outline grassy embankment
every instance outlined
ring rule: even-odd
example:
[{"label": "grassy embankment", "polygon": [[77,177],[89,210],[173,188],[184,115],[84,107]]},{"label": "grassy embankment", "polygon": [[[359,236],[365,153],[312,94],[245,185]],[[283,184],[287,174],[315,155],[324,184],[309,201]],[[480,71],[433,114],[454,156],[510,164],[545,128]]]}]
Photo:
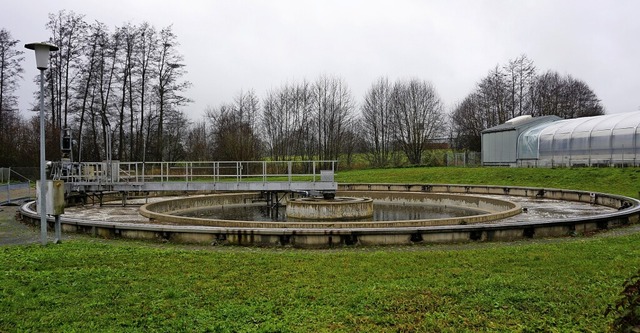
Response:
[{"label": "grassy embankment", "polygon": [[[640,234],[616,237],[580,237],[561,240],[461,245],[360,248],[321,250],[275,249],[224,247],[194,249],[171,245],[161,246],[149,243],[82,239],[44,247],[38,245],[0,247],[0,331],[245,331],[279,332],[360,331],[604,331],[609,320],[601,314],[615,300],[623,280],[640,268]],[[412,182],[517,185],[582,189],[636,195],[638,169],[439,169],[409,168],[339,173],[338,180],[345,182]]]},{"label": "grassy embankment", "polygon": [[347,171],[338,171],[336,179],[339,182],[367,183],[371,182],[384,183],[425,183],[448,184],[469,184],[514,185],[538,187],[563,188],[619,194],[637,198],[640,191],[640,168],[566,168],[554,169],[512,168],[457,168],[438,167],[434,168],[408,168],[378,169]]}]

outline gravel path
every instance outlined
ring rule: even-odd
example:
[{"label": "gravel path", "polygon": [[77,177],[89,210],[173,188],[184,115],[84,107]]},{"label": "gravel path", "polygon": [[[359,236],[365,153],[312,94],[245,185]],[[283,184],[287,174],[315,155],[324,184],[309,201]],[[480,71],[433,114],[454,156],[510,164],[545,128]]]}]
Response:
[{"label": "gravel path", "polygon": [[16,219],[16,215],[19,209],[19,206],[0,206],[0,246],[37,243],[39,240],[39,230],[21,223]]}]

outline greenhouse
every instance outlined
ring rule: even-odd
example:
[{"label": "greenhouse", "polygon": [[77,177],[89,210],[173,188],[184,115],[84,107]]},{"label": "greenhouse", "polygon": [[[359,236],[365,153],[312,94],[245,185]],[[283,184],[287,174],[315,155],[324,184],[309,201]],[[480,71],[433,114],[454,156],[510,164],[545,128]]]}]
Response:
[{"label": "greenhouse", "polygon": [[500,165],[546,167],[569,166],[640,166],[640,111],[636,112],[614,114],[563,120],[559,119],[553,119],[530,126],[534,118],[521,124],[520,128],[514,125],[515,131],[519,129],[515,146],[515,158],[505,163],[501,163],[493,157],[502,154],[495,151],[502,151],[506,143],[495,142],[501,133],[500,129],[502,125],[483,131],[482,135],[483,145],[483,165]]}]

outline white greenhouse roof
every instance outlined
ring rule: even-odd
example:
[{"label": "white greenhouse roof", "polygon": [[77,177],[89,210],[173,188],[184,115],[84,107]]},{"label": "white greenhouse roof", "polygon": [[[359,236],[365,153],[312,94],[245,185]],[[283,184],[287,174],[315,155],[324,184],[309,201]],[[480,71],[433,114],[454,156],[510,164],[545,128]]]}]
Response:
[{"label": "white greenhouse roof", "polygon": [[518,159],[539,159],[539,164],[562,165],[570,165],[617,164],[629,163],[636,165],[640,156],[640,111],[563,120],[541,124],[527,129],[518,137]]},{"label": "white greenhouse roof", "polygon": [[556,133],[595,132],[593,131],[610,131],[615,129],[632,128],[638,128],[640,125],[640,111],[634,112],[622,113],[571,119],[561,120],[544,124],[545,128],[540,133],[541,136],[546,135],[552,135]]}]

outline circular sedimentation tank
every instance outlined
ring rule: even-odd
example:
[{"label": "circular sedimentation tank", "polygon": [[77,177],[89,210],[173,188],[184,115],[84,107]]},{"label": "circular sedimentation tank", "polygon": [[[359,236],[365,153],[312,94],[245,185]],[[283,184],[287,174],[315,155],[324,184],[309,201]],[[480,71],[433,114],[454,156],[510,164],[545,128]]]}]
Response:
[{"label": "circular sedimentation tank", "polygon": [[[292,200],[287,203],[287,216],[294,220],[280,221],[276,220],[270,221],[245,220],[197,217],[190,213],[205,209],[216,209],[235,208],[248,205],[255,200],[255,193],[227,193],[162,201],[143,205],[140,209],[140,214],[157,223],[181,225],[199,225],[221,227],[260,228],[296,228],[313,229],[336,228],[391,228],[473,224],[494,221],[519,214],[522,210],[518,204],[506,200],[468,195],[436,193],[421,193],[387,192],[383,193],[352,191],[340,193],[336,201],[322,199],[302,198]],[[373,215],[373,202],[384,202],[389,204],[405,206],[436,206],[465,209],[475,213],[464,216],[441,218],[409,218],[402,220],[385,220],[377,221],[363,218]],[[338,216],[342,213],[352,215],[351,217]]]},{"label": "circular sedimentation tank", "polygon": [[[108,214],[102,219],[93,218],[95,212],[80,218],[62,215],[62,231],[85,233],[108,238],[112,237],[159,240],[180,243],[252,245],[274,246],[321,247],[341,245],[395,245],[419,243],[442,243],[478,241],[495,241],[575,235],[640,222],[640,200],[611,194],[561,189],[468,185],[408,184],[341,184],[337,196],[364,198],[400,206],[431,205],[442,207],[463,207],[474,211],[473,215],[448,218],[426,219],[408,219],[385,221],[368,220],[360,221],[329,220],[317,218],[288,221],[268,221],[213,219],[181,216],[182,213],[209,207],[225,208],[251,204],[256,198],[256,193],[232,193],[197,196],[154,202],[133,210],[141,215],[133,223]],[[575,202],[592,208],[593,212],[587,216],[567,215],[551,218],[546,215],[544,206],[547,201]],[[22,218],[35,224],[39,223],[39,216],[35,211],[33,202],[21,206]],[[520,215],[523,209],[519,202],[526,203],[529,212]],[[531,211],[540,211],[540,215],[533,216]],[[512,201],[508,198],[523,198]],[[48,222],[53,226],[53,218]]]}]

